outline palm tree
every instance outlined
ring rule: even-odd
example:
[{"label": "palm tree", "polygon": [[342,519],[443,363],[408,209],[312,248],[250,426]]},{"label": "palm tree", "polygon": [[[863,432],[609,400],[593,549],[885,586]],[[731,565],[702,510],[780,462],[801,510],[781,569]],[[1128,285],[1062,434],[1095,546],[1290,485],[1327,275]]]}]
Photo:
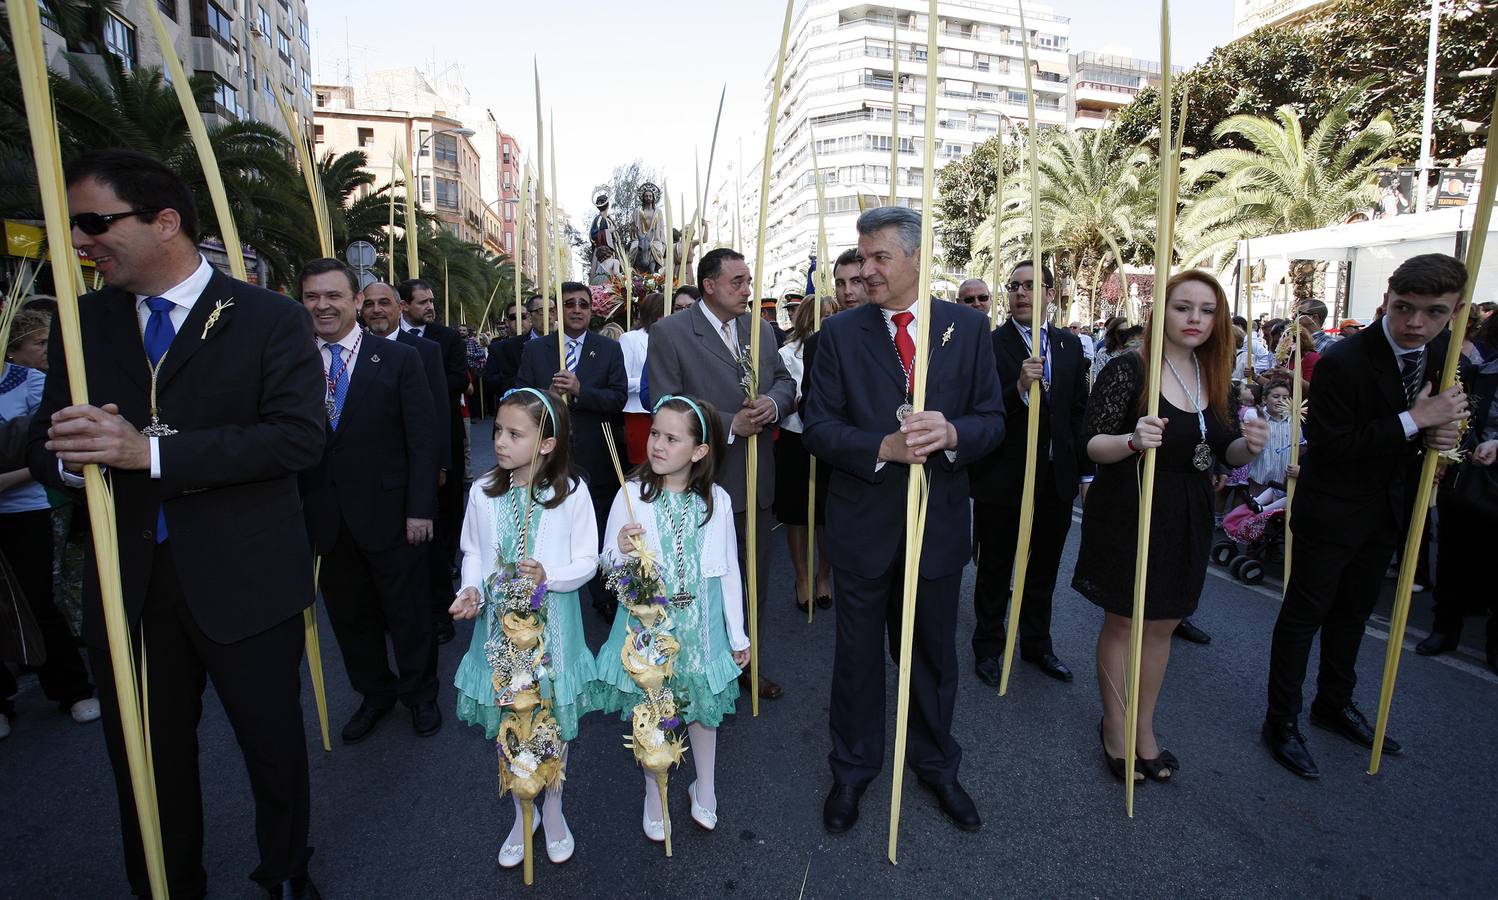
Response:
[{"label": "palm tree", "polygon": [[1378,202],[1377,172],[1398,162],[1389,152],[1407,136],[1396,132],[1390,112],[1384,110],[1355,132],[1348,109],[1362,94],[1361,86],[1342,96],[1307,138],[1298,112],[1290,105],[1279,107],[1273,119],[1243,114],[1230,117],[1213,129],[1216,139],[1235,134],[1249,142],[1254,149],[1219,148],[1183,165],[1182,190],[1195,186],[1202,188],[1183,210],[1179,227],[1182,264],[1195,265],[1220,256],[1239,238],[1314,229],[1338,223]]},{"label": "palm tree", "polygon": [[[1037,156],[1040,185],[1039,205],[1042,249],[1048,253],[1066,252],[1076,273],[1091,273],[1092,297],[1099,296],[1099,286],[1110,264],[1121,274],[1127,251],[1148,243],[1155,221],[1154,200],[1157,177],[1153,154],[1145,147],[1122,144],[1113,129],[1098,129],[1088,133],[1054,130],[1041,132]],[[999,225],[1003,241],[993,283],[1000,283],[1005,265],[1031,255],[1030,175],[1026,167],[1006,180],[1004,191],[1006,201]],[[971,244],[975,267],[993,263],[994,220],[992,215],[974,231]],[[1020,156],[1027,167],[1028,155]]]}]

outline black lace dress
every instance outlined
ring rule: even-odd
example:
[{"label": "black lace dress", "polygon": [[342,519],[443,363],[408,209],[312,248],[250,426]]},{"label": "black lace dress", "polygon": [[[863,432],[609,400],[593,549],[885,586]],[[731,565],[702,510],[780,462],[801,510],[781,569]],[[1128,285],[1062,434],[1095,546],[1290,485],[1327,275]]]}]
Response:
[{"label": "black lace dress", "polygon": [[[1157,456],[1145,612],[1145,619],[1178,619],[1195,612],[1206,576],[1213,525],[1212,472],[1197,470],[1191,460],[1201,437],[1196,414],[1175,407],[1161,396],[1160,416],[1169,420]],[[1085,502],[1080,550],[1072,585],[1084,597],[1109,612],[1131,618],[1138,526],[1140,455],[1134,455],[1114,464],[1100,465]],[[1110,360],[1099,375],[1088,401],[1083,443],[1100,434],[1130,434],[1139,417],[1146,372],[1139,354],[1130,352]],[[1207,442],[1217,460],[1223,460],[1228,446],[1239,436],[1236,423],[1222,424],[1210,410],[1205,411]]]}]

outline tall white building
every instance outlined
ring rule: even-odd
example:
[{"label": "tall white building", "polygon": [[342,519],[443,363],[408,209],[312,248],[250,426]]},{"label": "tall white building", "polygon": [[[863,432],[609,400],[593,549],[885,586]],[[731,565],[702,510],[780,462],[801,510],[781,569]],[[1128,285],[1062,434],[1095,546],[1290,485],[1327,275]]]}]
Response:
[{"label": "tall white building", "polygon": [[[899,152],[896,167],[896,203],[919,209],[923,175],[920,139],[923,134],[929,6],[920,0],[867,3],[844,0],[803,0],[793,18],[771,177],[764,284],[756,292],[762,296],[804,284],[810,254],[816,244],[818,221],[811,144],[814,129],[825,192],[829,253],[833,256],[856,243],[855,222],[861,206],[888,203],[894,106],[892,57],[899,52]],[[1069,19],[1040,4],[1026,6],[1027,37],[1022,33],[1017,6],[977,0],[942,0],[938,12],[936,167],[961,157],[998,132],[1004,118],[1020,123],[1027,118],[1022,41],[1030,42],[1038,120],[1043,126],[1064,127],[1068,122]],[[710,196],[710,215],[718,230],[712,241],[731,241],[735,216],[745,251],[755,233],[763,134],[744,143],[744,167],[732,160]],[[769,106],[776,60],[770,59],[765,73],[765,107]]]}]

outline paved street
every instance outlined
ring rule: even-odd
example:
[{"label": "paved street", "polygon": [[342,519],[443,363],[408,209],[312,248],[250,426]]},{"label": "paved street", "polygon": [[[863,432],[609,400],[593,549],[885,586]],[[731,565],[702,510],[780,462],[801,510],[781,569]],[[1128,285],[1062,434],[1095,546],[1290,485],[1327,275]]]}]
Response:
[{"label": "paved street", "polygon": [[[751,720],[746,700],[719,734],[719,829],[707,834],[690,823],[686,796],[692,757],[671,778],[676,857],[669,860],[640,834],[641,779],[621,741],[628,728],[617,720],[590,716],[571,750],[566,811],[579,848],[569,865],[537,861],[536,897],[755,897],[1167,896],[1490,897],[1498,878],[1495,748],[1498,744],[1498,678],[1482,665],[1480,628],[1471,622],[1462,653],[1433,660],[1415,656],[1408,640],[1390,731],[1406,748],[1369,778],[1366,751],[1324,731],[1307,728],[1323,779],[1307,784],[1279,768],[1259,743],[1270,630],[1278,607],[1277,590],[1245,588],[1214,571],[1196,621],[1215,637],[1210,647],[1176,643],[1158,717],[1161,738],[1184,764],[1174,784],[1139,787],[1134,820],[1125,817],[1123,786],[1107,775],[1095,735],[1099,709],[1091,657],[1101,613],[1066,587],[1058,591],[1054,628],[1056,651],[1079,675],[1072,685],[1058,684],[1017,659],[1008,697],[1000,699],[973,676],[967,640],[973,622],[970,603],[959,621],[960,684],[955,731],[965,750],[961,777],[986,819],[980,834],[961,834],[941,817],[932,798],[907,776],[898,867],[886,862],[889,773],[869,787],[858,827],[840,838],[824,833],[819,814],[828,783],[826,718],[835,615],[820,610],[811,626],[795,610],[783,534],[776,531],[769,606],[761,618],[762,666],[787,692]],[[338,745],[336,732],[356,707],[325,616],[321,632],[335,743],[331,754],[315,748],[317,724],[310,688],[303,692],[312,762],[314,877],[328,899],[515,896],[521,889],[520,871],[501,871],[493,860],[510,822],[510,800],[499,801],[493,745],[453,720],[451,680],[469,631],[441,649],[443,730],[431,739],[416,738],[405,715],[390,716],[361,745]],[[80,727],[52,709],[28,678],[13,736],[0,743],[0,898],[110,898],[126,895],[112,782],[97,726]],[[208,866],[214,897],[256,897],[246,875],[255,863],[248,782],[218,701],[208,701],[201,731]],[[1358,698],[1372,716],[1386,643],[1376,621],[1363,647]],[[486,423],[475,427],[475,472],[488,460]],[[602,644],[606,625],[585,609],[590,646]],[[1417,597],[1412,626],[1428,625],[1429,593]],[[1069,583],[1079,534],[1073,529],[1061,576]],[[890,667],[888,715],[893,719],[894,671]],[[948,537],[932,522],[929,541]]]}]

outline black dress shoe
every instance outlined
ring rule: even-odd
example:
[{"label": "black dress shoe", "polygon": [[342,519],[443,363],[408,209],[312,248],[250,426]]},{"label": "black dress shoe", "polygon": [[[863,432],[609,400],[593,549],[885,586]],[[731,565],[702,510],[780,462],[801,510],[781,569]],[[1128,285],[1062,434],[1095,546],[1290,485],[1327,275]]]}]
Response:
[{"label": "black dress shoe", "polygon": [[996,688],[1000,686],[1001,680],[1001,658],[994,656],[977,657],[975,664],[975,673],[982,682],[991,687]]},{"label": "black dress shoe", "polygon": [[1438,632],[1433,631],[1428,637],[1418,643],[1415,648],[1416,653],[1423,656],[1435,656],[1458,649],[1459,641],[1455,638],[1450,638]]},{"label": "black dress shoe", "polygon": [[[785,690],[779,685],[761,675],[760,682],[759,695],[762,699],[773,700],[781,698]],[[746,694],[752,691],[749,669],[745,668],[741,673],[738,679],[741,691]]]},{"label": "black dress shoe", "polygon": [[922,781],[923,785],[935,795],[942,811],[959,829],[965,832],[975,832],[981,830],[982,822],[974,802],[957,781],[946,784],[934,784]]},{"label": "black dress shoe", "polygon": [[425,737],[433,735],[439,731],[442,725],[442,718],[435,700],[423,700],[418,702],[411,707],[411,715],[413,728],[418,736]]},{"label": "black dress shoe", "polygon": [[1035,665],[1048,676],[1063,682],[1072,682],[1074,677],[1072,672],[1052,653],[1048,653],[1033,655],[1022,655],[1022,659]]},{"label": "black dress shoe", "polygon": [[356,743],[366,737],[373,729],[380,719],[390,712],[391,706],[376,707],[366,701],[361,703],[359,707],[342,730],[342,741],[346,744]]},{"label": "black dress shoe", "polygon": [[866,785],[849,785],[835,782],[824,803],[824,827],[830,834],[841,834],[850,830],[859,818],[859,801],[865,790]]},{"label": "black dress shoe", "polygon": [[1295,722],[1274,722],[1266,720],[1262,729],[1263,740],[1270,750],[1274,759],[1291,772],[1306,779],[1319,779],[1319,771]]},{"label": "black dress shoe", "polygon": [[1189,642],[1202,645],[1208,645],[1211,641],[1211,637],[1187,618],[1182,618],[1173,634]]},{"label": "black dress shoe", "polygon": [[299,878],[292,878],[266,888],[267,895],[275,900],[320,900],[320,894],[310,878],[304,876]]},{"label": "black dress shoe", "polygon": [[456,634],[454,625],[451,619],[446,617],[435,619],[434,626],[434,634],[436,641],[439,645],[445,644],[453,640]]},{"label": "black dress shoe", "polygon": [[[1312,724],[1339,734],[1351,741],[1369,749],[1373,748],[1374,728],[1354,702],[1350,702],[1339,710],[1329,711],[1320,709],[1313,703],[1309,717]],[[1393,755],[1399,755],[1402,751],[1401,745],[1386,735],[1383,742],[1383,752]]]}]

